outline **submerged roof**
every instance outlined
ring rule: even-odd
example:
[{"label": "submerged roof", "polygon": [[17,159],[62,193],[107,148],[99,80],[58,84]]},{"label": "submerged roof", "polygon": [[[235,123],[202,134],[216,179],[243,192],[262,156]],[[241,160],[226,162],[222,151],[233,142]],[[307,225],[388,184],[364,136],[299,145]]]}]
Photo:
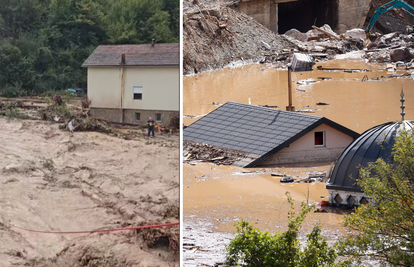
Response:
[{"label": "submerged roof", "polygon": [[372,128],[363,133],[360,137],[352,142],[343,152],[339,158],[335,166],[330,179],[326,187],[328,189],[360,192],[362,191],[361,187],[357,186],[356,182],[359,177],[359,170],[360,166],[367,167],[369,162],[375,162],[378,158],[382,158],[385,162],[389,162],[392,150],[395,143],[395,138],[398,134],[399,130],[404,129],[413,129],[413,122],[409,121],[403,121],[401,122],[392,122],[379,125]]},{"label": "submerged roof", "polygon": [[153,47],[151,44],[131,45],[104,45],[98,46],[82,65],[83,67],[92,66],[116,66],[121,65],[122,55],[123,53],[125,56],[125,66],[179,66],[179,43],[169,44],[155,44]]},{"label": "submerged roof", "polygon": [[244,152],[248,153],[254,160],[246,163],[245,167],[254,167],[272,155],[279,151],[322,124],[326,124],[355,138],[359,136],[359,134],[326,118],[317,116],[279,110],[247,104],[232,102],[228,102],[192,124],[184,130],[183,139],[191,142],[202,143]]}]

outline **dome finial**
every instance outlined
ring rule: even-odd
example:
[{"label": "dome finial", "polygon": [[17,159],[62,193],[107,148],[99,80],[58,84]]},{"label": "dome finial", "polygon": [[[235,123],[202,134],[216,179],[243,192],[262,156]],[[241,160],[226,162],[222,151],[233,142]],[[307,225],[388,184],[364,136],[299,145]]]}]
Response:
[{"label": "dome finial", "polygon": [[400,100],[402,104],[400,107],[402,110],[402,112],[400,113],[402,117],[402,121],[404,121],[405,112],[404,111],[405,107],[404,103],[405,101],[404,97],[403,88],[402,88],[400,96],[401,96],[401,99]]}]

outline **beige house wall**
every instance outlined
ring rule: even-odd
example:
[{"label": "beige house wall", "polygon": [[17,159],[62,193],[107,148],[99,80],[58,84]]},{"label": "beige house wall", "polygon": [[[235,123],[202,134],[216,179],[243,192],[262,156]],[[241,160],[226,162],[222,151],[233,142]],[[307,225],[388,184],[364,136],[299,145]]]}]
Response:
[{"label": "beige house wall", "polygon": [[[179,111],[179,67],[135,67],[129,66],[124,68],[123,72],[124,80],[124,93],[122,101],[122,109],[128,109],[153,110]],[[122,74],[121,67],[88,67],[88,96],[91,102],[91,108],[121,108],[121,86]],[[143,86],[142,100],[133,100],[133,86],[138,85]]]},{"label": "beige house wall", "polygon": [[[175,111],[179,111],[179,66],[175,67],[127,67],[124,72],[125,78],[124,103],[123,108],[128,109],[157,110]],[[133,87],[138,85],[143,86],[142,100],[133,100]]]},{"label": "beige house wall", "polygon": [[[125,66],[124,68],[120,67],[88,67],[88,97],[91,102],[91,112],[93,116],[104,119],[111,122],[145,125],[149,115],[155,119],[157,114],[162,117],[160,121],[163,125],[169,124],[172,118],[178,116],[179,106],[179,67],[145,67]],[[142,100],[133,100],[133,87],[138,85],[142,87]],[[139,113],[140,119],[136,120],[136,113]],[[121,99],[121,88],[123,84],[123,94]]]},{"label": "beige house wall", "polygon": [[120,108],[121,102],[121,97],[120,93],[121,89],[121,82],[120,68],[108,67],[88,67],[87,79],[88,87],[88,97],[91,102],[91,107],[98,108]]},{"label": "beige house wall", "polygon": [[[259,166],[297,163],[318,162],[325,162],[337,160],[343,151],[354,139],[352,137],[325,124],[321,125],[293,143],[290,146],[283,149],[260,164]],[[325,132],[325,146],[322,147],[314,145],[314,132],[321,132],[321,131]]]}]

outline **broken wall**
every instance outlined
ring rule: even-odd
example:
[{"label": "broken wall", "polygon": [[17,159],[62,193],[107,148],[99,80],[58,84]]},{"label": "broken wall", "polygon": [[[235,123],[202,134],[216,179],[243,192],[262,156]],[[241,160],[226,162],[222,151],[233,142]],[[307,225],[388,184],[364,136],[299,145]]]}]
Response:
[{"label": "broken wall", "polygon": [[370,9],[371,0],[302,0],[294,1],[256,0],[242,0],[236,8],[236,9],[248,15],[267,28],[274,32],[277,32],[282,34],[291,29],[294,28],[302,32],[306,32],[311,29],[312,25],[320,27],[326,24],[330,25],[333,30],[337,33],[343,33],[347,30],[355,28],[363,28],[367,16]]},{"label": "broken wall", "polygon": [[254,1],[250,0],[251,1],[243,1],[239,4],[238,9],[242,12],[246,14],[270,30],[274,32],[278,32],[278,5],[274,1],[264,0],[258,0]]}]

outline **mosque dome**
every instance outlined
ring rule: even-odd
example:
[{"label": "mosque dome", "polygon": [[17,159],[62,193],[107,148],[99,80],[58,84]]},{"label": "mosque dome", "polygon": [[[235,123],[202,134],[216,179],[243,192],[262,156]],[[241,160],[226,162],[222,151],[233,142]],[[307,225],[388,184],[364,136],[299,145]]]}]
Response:
[{"label": "mosque dome", "polygon": [[401,129],[413,129],[414,125],[412,121],[401,121],[395,122],[385,123],[374,127],[366,131],[358,138],[351,143],[344,151],[339,158],[334,168],[330,179],[326,187],[327,189],[342,190],[358,192],[362,192],[361,188],[355,184],[359,176],[359,171],[360,167],[367,167],[369,162],[374,162],[381,157],[387,164],[390,160],[392,149],[395,143],[395,138]]},{"label": "mosque dome", "polygon": [[359,171],[361,167],[367,167],[369,163],[374,162],[381,157],[385,162],[390,163],[391,159],[392,149],[396,142],[396,138],[402,130],[412,130],[414,127],[413,121],[404,121],[404,113],[404,93],[401,91],[401,99],[402,119],[401,121],[385,123],[374,127],[366,131],[358,138],[351,143],[343,152],[336,163],[329,181],[326,186],[329,193],[329,203],[333,206],[339,206],[346,205],[351,207],[366,203],[370,201],[364,194],[362,188],[357,185],[357,181],[359,177]]}]

